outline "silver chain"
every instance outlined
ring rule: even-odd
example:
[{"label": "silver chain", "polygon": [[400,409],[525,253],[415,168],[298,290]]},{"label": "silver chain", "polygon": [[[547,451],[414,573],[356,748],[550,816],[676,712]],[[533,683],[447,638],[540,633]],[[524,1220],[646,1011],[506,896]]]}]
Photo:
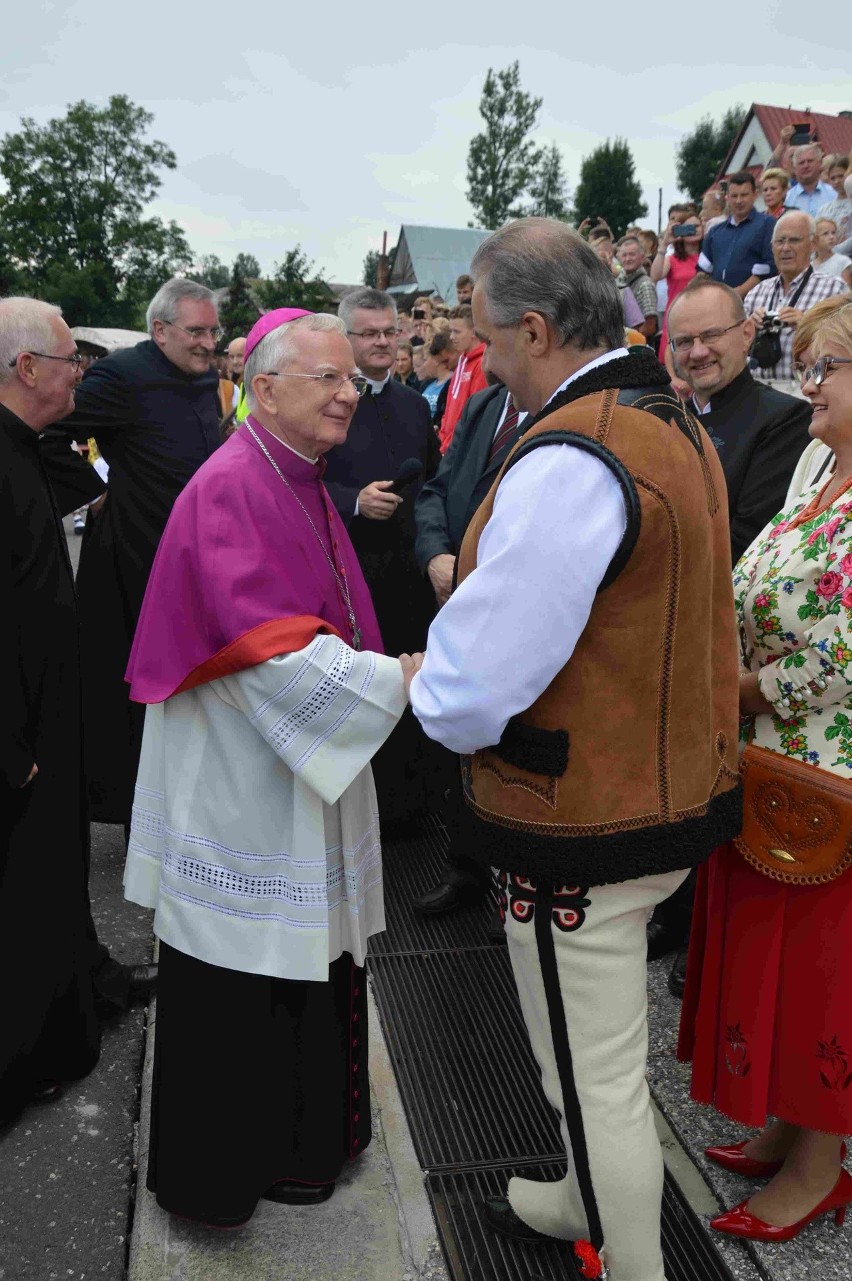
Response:
[{"label": "silver chain", "polygon": [[301,509],[308,521],[331,569],[346,606],[350,626],[353,636],[353,649],[360,650],[361,632],[358,626],[345,576],[342,578],[335,565],[309,512],[265,445],[246,418],[245,426],[277,474]]}]

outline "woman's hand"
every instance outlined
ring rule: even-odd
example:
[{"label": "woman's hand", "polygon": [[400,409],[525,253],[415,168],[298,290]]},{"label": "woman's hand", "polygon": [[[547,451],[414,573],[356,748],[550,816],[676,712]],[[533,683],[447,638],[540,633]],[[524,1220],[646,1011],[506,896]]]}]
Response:
[{"label": "woman's hand", "polygon": [[422,653],[416,653],[412,655],[404,654],[399,655],[399,660],[402,670],[406,696],[410,698],[410,688],[413,678],[420,669],[422,665],[425,655]]}]

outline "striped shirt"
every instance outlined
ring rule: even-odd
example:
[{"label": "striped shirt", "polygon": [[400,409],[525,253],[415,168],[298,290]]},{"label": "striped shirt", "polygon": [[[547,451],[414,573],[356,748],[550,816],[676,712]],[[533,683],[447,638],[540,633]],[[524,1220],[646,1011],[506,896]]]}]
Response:
[{"label": "striped shirt", "polygon": [[[744,304],[747,315],[751,316],[755,310],[762,307],[771,312],[778,312],[791,305],[791,300],[798,290],[804,275],[804,270],[786,288],[780,275],[764,281],[747,293]],[[850,292],[842,279],[812,272],[795,304],[797,310],[805,312],[818,302],[836,295]],[[772,369],[763,370],[761,376],[775,380],[792,379],[794,374],[792,351],[794,328],[784,324],[779,335],[782,357],[781,361]]]}]

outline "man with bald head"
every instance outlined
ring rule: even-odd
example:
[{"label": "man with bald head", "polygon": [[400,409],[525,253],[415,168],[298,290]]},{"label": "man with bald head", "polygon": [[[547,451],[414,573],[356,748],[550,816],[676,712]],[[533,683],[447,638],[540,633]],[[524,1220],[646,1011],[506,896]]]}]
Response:
[{"label": "man with bald head", "polygon": [[[792,351],[793,333],[802,316],[818,301],[849,290],[842,279],[815,273],[811,261],[816,243],[816,226],[814,217],[796,209],[783,215],[775,223],[772,235],[772,249],[778,275],[761,283],[748,294],[745,300],[746,315],[753,318],[758,331],[769,330],[773,324],[780,326],[774,351],[763,357],[760,343],[753,353],[760,366],[759,377],[789,394],[802,395],[794,375]],[[778,359],[767,359],[776,354]]]},{"label": "man with bald head", "polygon": [[228,348],[228,370],[231,380],[236,384],[241,384],[243,378],[246,342],[246,336],[239,336],[230,342]]},{"label": "man with bald head", "polygon": [[62,1081],[83,1077],[98,1061],[99,1037],[89,965],[86,886],[88,832],[82,754],[80,653],[73,576],[60,516],[39,451],[39,436],[46,426],[71,411],[82,359],[58,308],[31,299],[13,298],[0,301],[0,536],[4,551],[0,579],[0,671],[4,683],[0,765],[0,1124],[31,1102],[59,1096]]}]

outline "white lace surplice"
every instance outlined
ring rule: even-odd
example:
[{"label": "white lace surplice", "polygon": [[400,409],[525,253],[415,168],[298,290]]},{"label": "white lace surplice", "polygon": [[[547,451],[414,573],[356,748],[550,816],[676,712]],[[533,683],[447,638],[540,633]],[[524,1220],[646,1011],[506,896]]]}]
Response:
[{"label": "white lace surplice", "polygon": [[406,703],[399,661],[369,652],[357,653],[335,637],[319,636],[305,649],[194,688],[147,709],[125,876],[125,897],[155,911],[156,936],[186,954],[229,969],[295,979],[327,981],[329,964],[347,950],[363,966],[368,937],[384,928],[380,843],[375,793],[369,761],[392,730]]}]

